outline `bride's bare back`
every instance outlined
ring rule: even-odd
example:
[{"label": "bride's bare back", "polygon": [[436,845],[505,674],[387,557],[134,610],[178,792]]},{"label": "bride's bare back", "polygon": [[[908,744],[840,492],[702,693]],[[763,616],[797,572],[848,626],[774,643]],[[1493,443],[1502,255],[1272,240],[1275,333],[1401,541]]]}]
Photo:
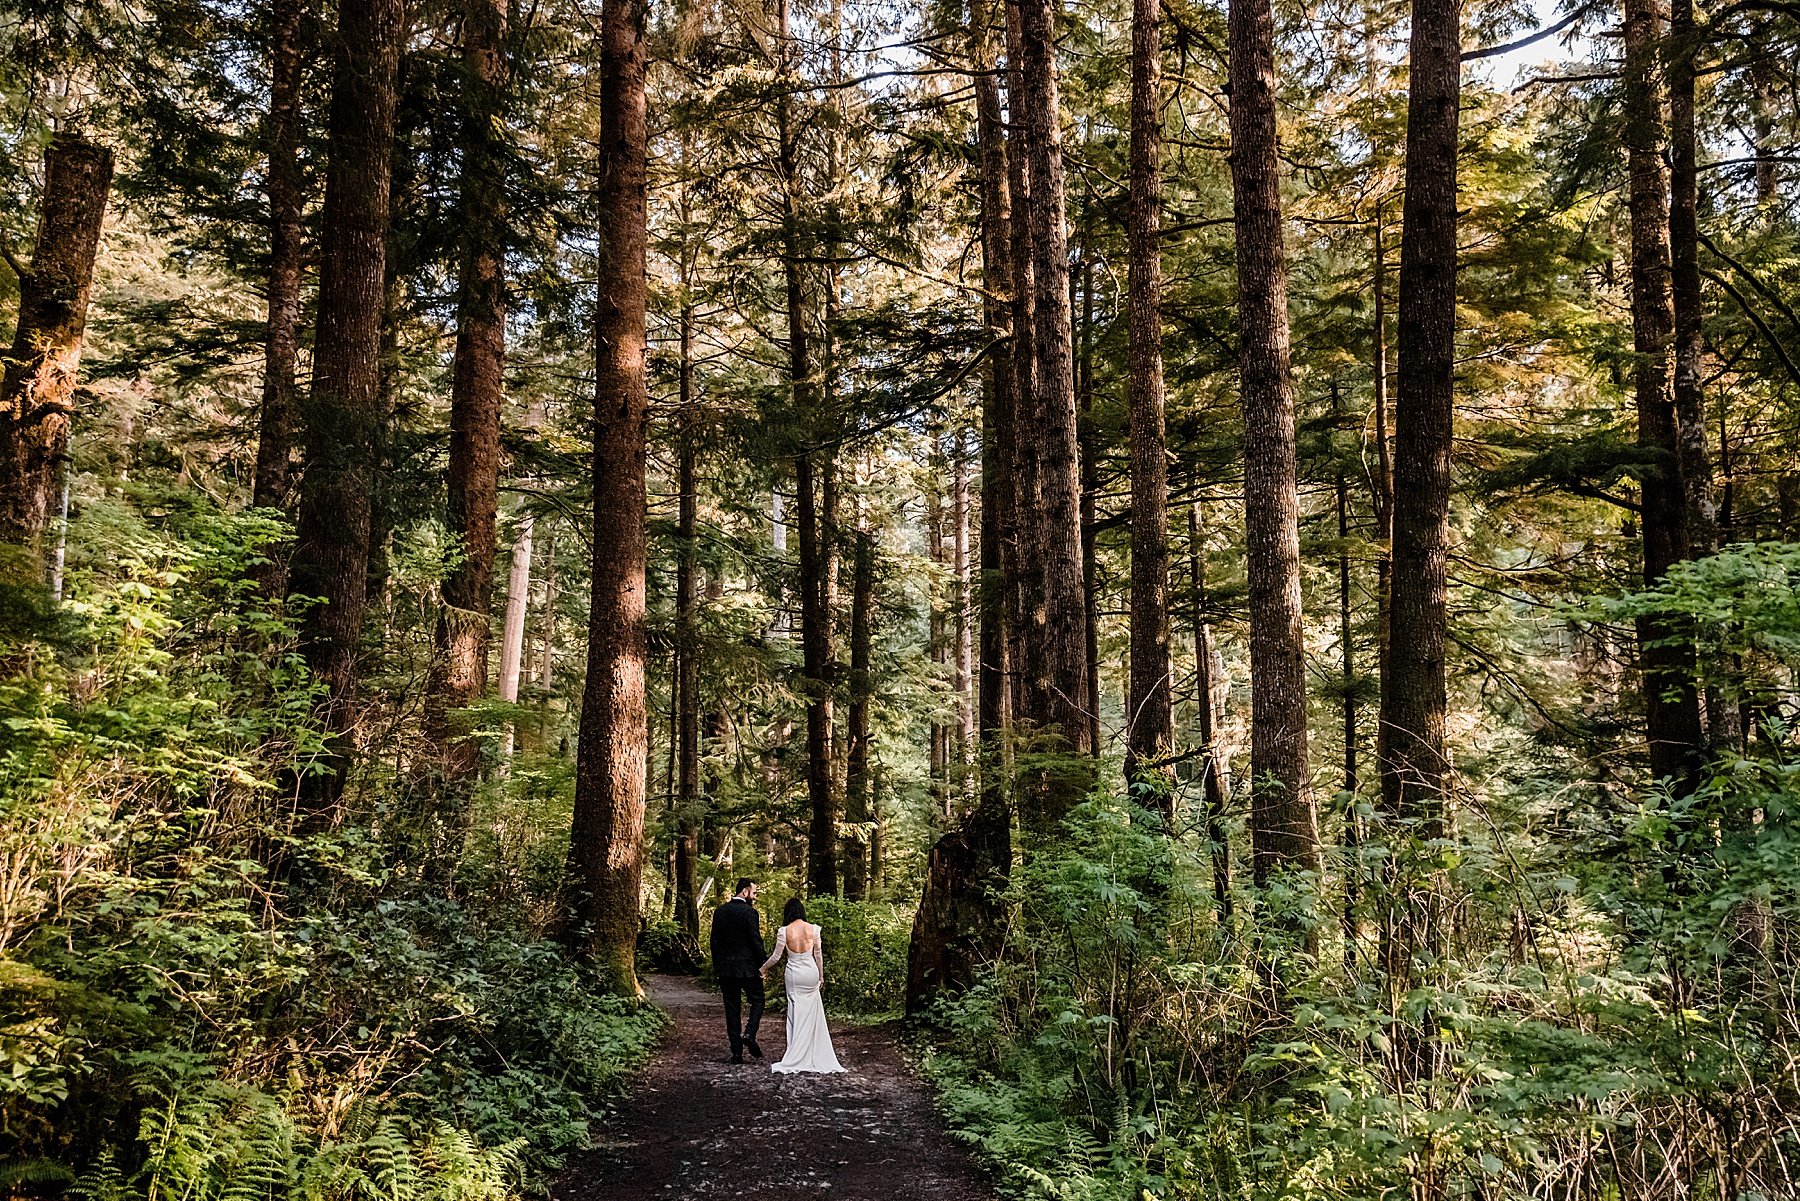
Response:
[{"label": "bride's bare back", "polygon": [[787,948],[791,953],[804,954],[812,950],[811,926],[803,920],[798,920],[785,927],[785,940]]}]

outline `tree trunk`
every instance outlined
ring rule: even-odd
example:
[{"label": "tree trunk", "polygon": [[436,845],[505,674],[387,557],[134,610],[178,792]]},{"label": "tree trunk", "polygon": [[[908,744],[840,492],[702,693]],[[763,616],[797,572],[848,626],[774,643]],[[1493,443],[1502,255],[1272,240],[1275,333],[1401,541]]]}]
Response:
[{"label": "tree trunk", "polygon": [[1162,807],[1166,830],[1176,832],[1173,771],[1166,763],[1173,747],[1173,710],[1169,643],[1165,407],[1161,337],[1161,72],[1158,0],[1133,0],[1129,191],[1127,220],[1129,316],[1128,385],[1131,487],[1130,567],[1131,571],[1129,684],[1127,702],[1127,778],[1153,790]]},{"label": "tree trunk", "polygon": [[1016,549],[1013,451],[1017,378],[1014,369],[1014,333],[1011,193],[998,81],[990,27],[992,13],[985,2],[977,10],[976,69],[973,75],[980,165],[981,225],[985,323],[998,345],[990,353],[984,378],[981,450],[979,555],[981,579],[977,595],[980,641],[978,723],[984,749],[983,784],[1004,774],[997,760],[999,735],[1010,724],[1010,650],[1008,634]]},{"label": "tree trunk", "polygon": [[0,381],[0,540],[25,548],[33,579],[46,580],[50,566],[43,540],[58,515],[77,378],[95,264],[113,170],[112,151],[73,134],[57,134],[46,151],[45,182],[32,263],[19,280],[20,298],[15,338]]},{"label": "tree trunk", "polygon": [[1269,0],[1232,0],[1229,7],[1231,168],[1236,229],[1241,389],[1244,418],[1246,556],[1249,587],[1251,692],[1252,868],[1259,885],[1286,869],[1317,871],[1321,863],[1316,815],[1308,777],[1304,640],[1301,607],[1294,399],[1291,379],[1286,264],[1282,237],[1276,119],[1273,17]]},{"label": "tree trunk", "polygon": [[[1103,743],[1100,724],[1100,681],[1098,635],[1099,615],[1097,547],[1098,535],[1097,499],[1099,486],[1097,436],[1093,426],[1093,255],[1084,245],[1077,250],[1081,261],[1078,353],[1075,378],[1079,461],[1083,623],[1085,640],[1083,673],[1088,688],[1082,706],[1087,722],[1087,753],[1098,757]],[[1071,311],[1075,309],[1075,272],[1071,272]]]},{"label": "tree trunk", "polygon": [[956,729],[951,775],[953,793],[959,806],[970,804],[975,733],[974,660],[970,560],[970,497],[969,460],[966,431],[959,427],[951,444],[953,487],[952,497],[953,647]]},{"label": "tree trunk", "polygon": [[326,727],[340,736],[325,770],[302,781],[302,803],[312,821],[330,820],[340,799],[348,765],[346,741],[353,714],[363,618],[368,595],[373,503],[383,428],[383,355],[391,181],[399,60],[405,33],[404,0],[374,0],[340,8],[330,119],[327,179],[321,228],[317,326],[314,341],[312,386],[301,411],[304,462],[290,592],[323,601],[306,609],[302,622],[303,651],[313,674],[327,686]]},{"label": "tree trunk", "polygon": [[1022,565],[1025,588],[1037,590],[1027,637],[1028,665],[1025,713],[1054,747],[1069,752],[1065,762],[1038,770],[1021,813],[1029,830],[1048,835],[1085,794],[1092,781],[1092,764],[1078,761],[1092,751],[1088,713],[1087,624],[1080,518],[1080,475],[1073,361],[1064,171],[1054,36],[1055,0],[1023,0],[1019,7],[1022,89],[1013,102],[1015,119],[1023,119],[1027,144],[1035,365],[1033,428],[1039,466],[1037,509],[1021,511],[1021,521],[1035,525],[1031,561]]},{"label": "tree trunk", "polygon": [[[1345,851],[1344,882],[1345,896],[1341,919],[1345,975],[1354,977],[1357,947],[1357,911],[1360,890],[1359,750],[1359,716],[1356,689],[1357,679],[1353,627],[1349,484],[1341,458],[1335,469],[1334,492],[1337,521],[1338,551],[1337,557],[1340,658],[1342,678],[1341,714],[1343,749],[1342,795]],[[1334,427],[1342,418],[1342,406],[1338,382],[1334,377],[1331,386]]]},{"label": "tree trunk", "polygon": [[[308,0],[272,0],[269,60],[271,89],[267,131],[267,182],[270,253],[266,275],[267,319],[264,346],[264,372],[252,503],[257,508],[285,509],[289,500],[304,251],[304,200],[301,162],[303,60],[300,29]],[[270,573],[271,592],[280,592],[279,573]]]},{"label": "tree trunk", "polygon": [[795,460],[799,507],[798,532],[802,603],[802,645],[803,673],[807,697],[807,778],[810,815],[808,851],[808,891],[813,896],[834,896],[838,890],[838,824],[840,812],[833,776],[834,670],[834,592],[835,558],[825,545],[835,527],[832,499],[835,493],[829,460],[816,469],[812,455],[803,454]]},{"label": "tree trunk", "polygon": [[[926,486],[925,511],[927,554],[933,568],[928,595],[928,654],[933,667],[931,689],[935,695],[940,688],[949,663],[948,620],[947,606],[938,584],[940,571],[945,562],[944,516],[941,489],[946,465],[941,432],[933,432],[927,461],[928,481]],[[951,727],[941,719],[939,706],[934,695],[929,733],[928,770],[935,804],[947,820],[952,816],[952,790],[950,785]]]},{"label": "tree trunk", "polygon": [[1230,919],[1233,910],[1230,847],[1223,822],[1229,799],[1216,739],[1215,684],[1211,671],[1214,654],[1211,626],[1206,619],[1206,594],[1204,552],[1198,518],[1199,498],[1189,507],[1188,528],[1192,614],[1196,675],[1196,703],[1202,755],[1203,795],[1206,807],[1206,829],[1212,868],[1215,901],[1222,922]]},{"label": "tree trunk", "polygon": [[856,828],[843,842],[844,898],[859,901],[867,898],[870,879],[867,824],[872,820],[872,793],[870,773],[870,712],[873,689],[871,670],[873,596],[875,577],[875,548],[873,538],[859,516],[852,546],[852,582],[847,727],[848,752],[845,797],[845,824]]},{"label": "tree trunk", "polygon": [[555,678],[555,640],[557,619],[558,585],[556,553],[555,526],[553,522],[544,542],[543,596],[539,635],[541,646],[537,668],[539,689],[546,694],[553,689]]},{"label": "tree trunk", "polygon": [[1028,688],[1037,597],[1038,541],[1041,533],[1039,443],[1033,435],[1038,428],[1040,405],[1037,389],[1036,308],[1032,244],[1030,175],[1027,166],[1031,133],[1022,114],[1024,90],[1022,38],[1019,0],[1004,0],[1007,100],[1005,159],[1010,205],[1008,234],[1014,413],[1006,455],[1012,476],[1012,494],[1009,506],[1012,516],[1011,573],[1008,578],[1008,604],[1011,621],[1007,628],[1010,717],[1017,726],[1032,721]]},{"label": "tree trunk", "polygon": [[[955,829],[935,842],[927,856],[925,885],[909,943],[906,1009],[916,1015],[941,993],[957,994],[972,983],[978,966],[999,952],[1005,913],[998,899],[1010,869],[1011,839],[1005,738],[1010,719],[1009,631],[1014,620],[1015,514],[1014,424],[1018,379],[1013,360],[1020,352],[1016,344],[990,357],[984,397],[981,490],[981,652],[979,720],[982,740],[981,785],[975,804]],[[999,338],[1016,329],[1012,289],[1016,282],[1008,148],[1003,140],[991,8],[983,1],[972,12],[975,99],[981,170],[981,231],[987,324]],[[879,838],[871,845],[872,873],[880,878]]]},{"label": "tree trunk", "polygon": [[463,15],[463,96],[459,229],[462,241],[458,283],[457,331],[452,363],[447,522],[462,554],[442,585],[442,604],[434,635],[434,670],[426,703],[427,735],[438,749],[444,781],[453,791],[463,788],[480,768],[480,750],[468,721],[452,714],[478,700],[487,683],[492,585],[497,551],[496,529],[505,343],[505,161],[497,134],[509,72],[505,44],[508,0],[465,0]]},{"label": "tree trunk", "polygon": [[701,808],[700,785],[700,713],[698,648],[699,566],[697,559],[697,442],[692,404],[691,305],[681,311],[677,467],[678,491],[675,678],[675,789],[674,900],[675,920],[688,935],[698,938],[697,857]]},{"label": "tree trunk", "polygon": [[[1384,956],[1389,986],[1398,995],[1436,959],[1442,941],[1433,843],[1445,833],[1446,565],[1454,403],[1457,245],[1457,164],[1461,45],[1459,0],[1414,0],[1398,316],[1398,404],[1395,423],[1393,541],[1390,581],[1390,644],[1383,663],[1378,750],[1382,776],[1382,812],[1391,829],[1389,904],[1384,929]],[[1433,1038],[1428,1034],[1398,1041],[1401,1074],[1408,1079],[1431,1075]]]},{"label": "tree trunk", "polygon": [[601,117],[597,220],[601,288],[596,320],[597,360],[595,419],[593,572],[588,664],[582,711],[566,900],[567,934],[575,947],[608,971],[610,986],[627,995],[637,993],[634,952],[639,922],[648,732],[645,692],[646,454],[647,413],[646,344],[647,145],[643,0],[604,0],[601,16]]},{"label": "tree trunk", "polygon": [[[531,586],[531,563],[534,550],[534,516],[528,511],[521,516],[511,553],[503,625],[498,687],[499,699],[508,704],[516,703],[519,695]],[[515,723],[508,719],[503,737],[502,759],[510,759],[515,745]]]},{"label": "tree trunk", "polygon": [[[1670,349],[1675,320],[1671,293],[1670,214],[1662,154],[1665,150],[1658,0],[1627,0],[1625,11],[1625,139],[1628,157],[1633,332],[1637,361],[1634,373],[1639,443],[1656,465],[1641,484],[1643,569],[1646,584],[1654,586],[1674,563],[1689,557],[1688,501],[1680,434],[1670,371]],[[1693,787],[1703,746],[1699,701],[1692,679],[1693,651],[1678,629],[1654,617],[1637,621],[1652,774],[1685,792]]]}]

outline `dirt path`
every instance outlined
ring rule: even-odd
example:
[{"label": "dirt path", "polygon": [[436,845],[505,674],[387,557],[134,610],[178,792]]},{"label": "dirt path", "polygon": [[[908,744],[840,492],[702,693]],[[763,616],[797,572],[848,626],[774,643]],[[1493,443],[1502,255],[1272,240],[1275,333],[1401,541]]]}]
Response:
[{"label": "dirt path", "polygon": [[792,1201],[816,1196],[846,1201],[992,1201],[994,1195],[965,1151],[945,1133],[924,1086],[901,1057],[887,1028],[833,1024],[833,1039],[847,1075],[775,1075],[766,1064],[781,1057],[785,1043],[783,1014],[767,1013],[759,1040],[769,1060],[728,1064],[720,999],[688,978],[650,977],[646,982],[650,997],[675,1019],[655,1060],[618,1117],[600,1129],[596,1147],[572,1159],[552,1190],[557,1201],[640,1201],[718,1197],[758,1201]]}]

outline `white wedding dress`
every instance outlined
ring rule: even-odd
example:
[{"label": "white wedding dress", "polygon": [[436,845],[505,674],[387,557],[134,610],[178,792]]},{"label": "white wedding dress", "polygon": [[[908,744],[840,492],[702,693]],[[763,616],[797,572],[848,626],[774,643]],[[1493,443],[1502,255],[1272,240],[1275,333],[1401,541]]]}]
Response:
[{"label": "white wedding dress", "polygon": [[778,1073],[837,1073],[846,1071],[836,1058],[822,1001],[823,962],[819,926],[808,924],[810,946],[803,952],[793,952],[788,947],[788,926],[779,929],[776,948],[764,965],[765,971],[786,955],[785,984],[788,1001],[786,1019],[787,1042],[784,1057],[770,1069]]}]

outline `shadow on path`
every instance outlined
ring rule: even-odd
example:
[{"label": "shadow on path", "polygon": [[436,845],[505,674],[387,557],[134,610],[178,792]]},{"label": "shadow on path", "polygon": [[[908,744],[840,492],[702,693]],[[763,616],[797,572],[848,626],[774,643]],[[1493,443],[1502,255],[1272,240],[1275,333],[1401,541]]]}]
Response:
[{"label": "shadow on path", "polygon": [[775,1075],[766,1064],[780,1058],[785,1043],[782,1013],[766,1014],[761,1041],[768,1060],[729,1064],[720,999],[688,978],[650,977],[645,981],[650,998],[675,1019],[652,1064],[618,1116],[600,1128],[595,1147],[572,1158],[552,1190],[557,1201],[649,1201],[653,1199],[738,1198],[748,1201],[785,1201],[813,1197],[860,1201],[991,1201],[994,1194],[965,1150],[945,1133],[925,1086],[901,1057],[888,1027],[833,1025],[833,1039],[847,1075]]}]

